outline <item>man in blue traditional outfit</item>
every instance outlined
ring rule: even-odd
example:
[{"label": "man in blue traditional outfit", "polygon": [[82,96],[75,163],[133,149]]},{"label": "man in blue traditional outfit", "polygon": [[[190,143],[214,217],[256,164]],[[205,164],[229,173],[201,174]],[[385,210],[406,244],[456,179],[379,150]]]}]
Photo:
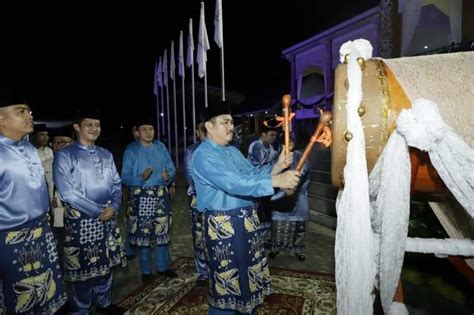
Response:
[{"label": "man in blue traditional outfit", "polygon": [[189,186],[187,192],[189,199],[189,204],[192,226],[194,257],[197,275],[197,281],[196,286],[201,288],[207,285],[208,276],[207,257],[205,250],[204,236],[203,231],[203,213],[196,209],[196,193],[192,176],[192,155],[204,139],[205,139],[206,135],[203,122],[198,124],[196,132],[198,138],[198,142],[186,148],[184,158],[184,171],[186,180]]},{"label": "man in blue traditional outfit", "polygon": [[73,126],[78,138],[76,142],[57,152],[53,166],[53,176],[54,182],[66,208],[64,224],[66,235],[64,242],[65,279],[72,283],[72,301],[71,305],[73,314],[91,314],[92,305],[96,304],[96,312],[110,314],[122,314],[123,310],[112,303],[111,297],[112,289],[112,267],[121,264],[126,266],[126,261],[119,229],[116,220],[116,214],[119,209],[121,200],[121,182],[111,153],[107,149],[94,145],[101,132],[101,126],[99,118],[96,113],[83,113]]},{"label": "man in blue traditional outfit", "polygon": [[248,152],[248,159],[253,166],[259,167],[263,167],[268,164],[274,164],[278,156],[279,152],[275,149],[274,144],[277,138],[278,134],[276,130],[269,128],[262,124],[260,131],[260,138],[252,142],[249,147]]},{"label": "man in blue traditional outfit", "polygon": [[205,244],[209,255],[209,314],[217,314],[256,313],[256,308],[270,292],[270,277],[266,259],[263,254],[258,216],[255,207],[255,198],[274,194],[274,187],[293,189],[298,184],[299,178],[297,171],[288,171],[281,173],[293,158],[291,153],[286,160],[282,154],[273,166],[258,168],[252,166],[236,147],[229,145],[232,140],[234,127],[231,115],[225,104],[212,104],[200,115],[206,129],[207,137],[192,155],[192,174],[197,196],[197,210],[204,213]]},{"label": "man in blue traditional outfit", "polygon": [[54,154],[55,154],[60,150],[66,147],[74,142],[73,137],[73,132],[72,125],[66,125],[59,128],[57,129],[53,132],[52,139],[51,143]]},{"label": "man in blue traditional outfit", "polygon": [[[61,198],[56,188],[53,183],[53,198],[51,202],[52,212],[52,222],[53,232],[55,236],[62,266],[64,261],[62,253],[63,253],[63,244],[65,236],[64,223],[64,211],[65,209],[62,203]],[[73,132],[72,125],[68,126],[64,126],[55,130],[52,137],[52,148],[55,154],[60,150],[66,147],[74,142],[73,138]],[[51,169],[52,171],[52,164]]]},{"label": "man in blue traditional outfit", "polygon": [[[276,162],[279,152],[275,149],[274,145],[277,138],[277,131],[262,124],[260,127],[260,138],[252,142],[249,147],[247,157],[253,166],[260,168],[271,166]],[[262,240],[265,246],[269,244],[269,240],[272,223],[272,211],[270,203],[270,197],[263,197],[258,199],[258,214],[261,224]]]},{"label": "man in blue traditional outfit", "polygon": [[[130,239],[130,232],[128,217],[127,215],[124,216],[125,224],[125,250],[128,262],[129,261],[135,258],[136,258],[137,255],[135,247],[131,246]],[[127,204],[127,210],[130,206],[131,201],[129,199],[130,193],[128,188],[125,184],[123,187],[124,188],[122,192],[124,197]],[[136,128],[136,126],[132,126],[132,135],[134,140],[138,140],[138,134]],[[136,145],[136,141],[133,141],[127,145],[127,147]],[[123,184],[123,180],[122,178],[122,182]]]},{"label": "man in blue traditional outfit", "polygon": [[[306,160],[300,175],[301,180],[295,190],[281,190],[271,197],[272,219],[272,250],[268,257],[275,258],[280,250],[286,250],[295,254],[301,261],[305,260],[304,252],[306,236],[306,223],[309,219],[309,204],[308,199],[309,177],[309,165]],[[295,149],[292,163],[289,169],[295,169],[302,156],[302,152]],[[294,135],[290,135],[289,149],[293,150],[295,143]]]},{"label": "man in blue traditional outfit", "polygon": [[33,131],[33,118],[30,109],[25,103],[24,99],[15,94],[1,93],[0,98],[0,251],[0,314],[31,314],[35,313],[52,314],[59,310],[66,302],[67,298],[64,288],[63,279],[58,261],[58,255],[52,231],[51,231],[47,214],[49,206],[49,196],[42,165],[36,149],[32,144],[22,138]]},{"label": "man in blue traditional outfit", "polygon": [[52,201],[53,197],[52,167],[53,161],[53,150],[49,146],[49,142],[50,138],[49,135],[49,131],[46,124],[35,124],[33,133],[31,134],[31,138],[32,142],[37,149],[45,174],[46,183],[47,183],[48,190],[50,201]]},{"label": "man in blue traditional outfit", "polygon": [[170,239],[171,215],[167,185],[175,179],[175,167],[167,150],[163,143],[154,139],[154,130],[153,123],[145,118],[136,123],[137,140],[126,148],[123,159],[121,176],[124,184],[129,188],[129,196],[128,223],[131,244],[137,248],[138,252],[143,281],[148,282],[152,280],[152,273],[150,259],[150,249],[154,248],[158,274],[169,277],[177,276],[170,268],[170,260],[168,244]]}]

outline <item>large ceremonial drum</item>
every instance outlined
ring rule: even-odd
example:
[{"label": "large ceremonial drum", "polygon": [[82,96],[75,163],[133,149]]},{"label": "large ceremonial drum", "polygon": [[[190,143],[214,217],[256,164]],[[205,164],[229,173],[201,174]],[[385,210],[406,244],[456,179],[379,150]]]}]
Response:
[{"label": "large ceremonial drum", "polygon": [[[473,98],[467,102],[465,97],[470,98],[474,93],[474,84],[473,75],[465,72],[474,70],[474,53],[460,53],[456,54],[393,59],[389,60],[374,59],[368,60],[362,66],[362,82],[363,98],[358,110],[364,128],[368,171],[372,170],[390,135],[396,126],[396,120],[401,110],[405,108],[410,108],[413,100],[419,97],[423,97],[437,102],[444,120],[460,134],[468,144],[472,145],[474,141],[472,123],[474,113]],[[346,161],[347,145],[353,135],[347,129],[346,114],[347,92],[349,87],[346,64],[340,64],[337,68],[335,74],[335,88],[332,129],[333,133],[332,160],[332,184],[337,187],[343,187],[344,182],[343,171]],[[412,191],[429,197],[445,193],[446,189],[435,169],[431,165],[427,154],[415,149],[410,149],[410,156],[412,164]],[[471,70],[460,69],[465,67]],[[449,72],[444,74],[439,72]]]}]

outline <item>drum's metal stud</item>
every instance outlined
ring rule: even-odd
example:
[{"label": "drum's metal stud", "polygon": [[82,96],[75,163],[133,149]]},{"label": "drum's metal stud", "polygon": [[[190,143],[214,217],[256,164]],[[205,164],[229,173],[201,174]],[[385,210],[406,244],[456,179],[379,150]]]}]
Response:
[{"label": "drum's metal stud", "polygon": [[366,62],[364,58],[360,57],[358,57],[357,60],[358,63],[361,68],[361,70],[364,70],[366,67]]},{"label": "drum's metal stud", "polygon": [[347,91],[349,88],[349,82],[347,77],[344,82],[344,85]]},{"label": "drum's metal stud", "polygon": [[360,118],[364,118],[367,114],[367,112],[368,112],[364,102],[362,101],[359,107],[358,108],[358,114]]},{"label": "drum's metal stud", "polygon": [[346,143],[347,143],[353,138],[353,134],[346,129],[347,130],[344,130],[343,134],[343,138]]},{"label": "drum's metal stud", "polygon": [[349,58],[349,54],[345,54],[344,57],[344,64],[348,64]]}]

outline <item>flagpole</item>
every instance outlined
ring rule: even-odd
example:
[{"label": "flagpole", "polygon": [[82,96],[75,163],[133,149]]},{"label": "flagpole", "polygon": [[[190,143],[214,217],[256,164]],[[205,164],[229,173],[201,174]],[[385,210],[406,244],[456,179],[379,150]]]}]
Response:
[{"label": "flagpole", "polygon": [[158,140],[159,138],[160,140],[160,136],[159,132],[160,128],[160,122],[159,124],[160,118],[160,113],[159,100],[159,96],[158,94],[159,88],[157,88],[156,101],[157,119],[157,124],[156,128],[157,132],[156,132]]},{"label": "flagpole", "polygon": [[169,75],[168,64],[167,51],[165,48],[163,59],[163,83],[166,87],[166,96],[167,110],[166,114],[167,118],[167,133],[168,147],[168,151],[171,155],[171,137],[170,132],[171,134],[170,127],[170,115],[169,94],[169,90],[168,73]]},{"label": "flagpole", "polygon": [[221,74],[222,96],[222,101],[226,101],[225,92],[225,75],[224,70],[225,72],[224,59],[224,51],[223,28],[223,17],[222,0],[216,0],[215,24],[215,30],[214,39],[221,50],[220,52],[221,62]]},{"label": "flagpole", "polygon": [[186,136],[187,138],[186,127],[186,118],[185,99],[185,79],[183,75],[182,80],[182,100],[183,118],[183,132],[184,138],[183,149],[183,153],[185,149],[186,150],[187,145],[187,141]]},{"label": "flagpole", "polygon": [[165,112],[164,95],[164,89],[165,88],[161,87],[161,94],[160,92],[161,100],[161,108],[162,106],[161,115],[161,121],[162,119],[161,128],[161,133],[163,137],[165,134],[165,125],[164,121],[165,117],[164,112]]},{"label": "flagpole", "polygon": [[[205,108],[209,107],[208,106],[208,102],[207,85],[207,55],[204,61],[204,67],[203,65],[204,71],[204,100]],[[207,37],[207,33],[205,25],[204,12],[204,2],[201,2],[202,9],[202,13],[201,18],[203,19],[203,23],[204,33],[206,33],[206,37]]]},{"label": "flagpole", "polygon": [[196,117],[195,98],[195,88],[194,69],[194,62],[191,67],[192,86],[192,107],[193,125],[193,138],[195,144],[196,142]]},{"label": "flagpole", "polygon": [[181,76],[182,80],[182,105],[183,125],[183,152],[185,152],[187,144],[186,121],[185,95],[185,75],[184,54],[183,35],[183,31],[180,31],[179,46],[179,63],[178,61],[179,67],[179,75]]},{"label": "flagpole", "polygon": [[[204,89],[205,95],[204,93],[205,108],[209,107],[208,106],[208,102],[207,85],[207,74],[205,74],[204,77]],[[207,73],[207,70],[206,71]]]},{"label": "flagpole", "polygon": [[[158,121],[159,121],[161,115],[161,137],[159,136],[160,140],[161,138],[161,141],[165,134],[164,111],[165,113],[164,94],[165,92],[163,86],[163,80],[164,82],[163,73],[163,60],[161,56],[159,57],[158,72],[157,70],[158,79],[157,77],[158,85],[157,90],[159,94],[161,97],[161,109],[160,114],[158,117]],[[158,128],[157,133],[160,134],[160,130]]]},{"label": "flagpole", "polygon": [[225,83],[224,66],[224,46],[222,46],[221,53],[221,69],[222,87],[222,101],[224,101],[226,100],[225,91]]},{"label": "flagpole", "polygon": [[156,135],[159,140],[160,136],[159,131],[160,125],[160,119],[159,115],[160,111],[159,104],[159,84],[157,76],[159,76],[159,66],[157,62],[155,62],[154,81],[153,91],[155,95],[156,99],[156,113],[157,117],[156,128]]},{"label": "flagpole", "polygon": [[178,154],[178,137],[177,118],[177,112],[176,93],[176,82],[174,78],[173,81],[173,98],[174,118],[174,123],[175,143],[175,164],[176,168],[179,167]]},{"label": "flagpole", "polygon": [[177,169],[179,167],[178,150],[178,138],[177,117],[177,111],[176,90],[176,83],[175,62],[174,41],[171,41],[170,63],[170,78],[172,79],[173,83],[173,100],[174,120],[174,124],[175,146],[175,165]]},{"label": "flagpole", "polygon": [[210,48],[207,33],[205,22],[204,2],[201,2],[201,8],[199,28],[198,44],[197,55],[197,63],[199,64],[198,73],[199,77],[204,79],[204,100],[205,108],[209,107],[208,106],[207,83],[207,51]]},{"label": "flagpole", "polygon": [[196,118],[195,97],[195,93],[194,70],[194,49],[193,30],[193,26],[192,19],[190,19],[189,22],[188,46],[187,55],[187,66],[192,68],[191,69],[192,92],[192,122],[193,127],[192,131],[193,135],[193,143],[196,143]]},{"label": "flagpole", "polygon": [[166,85],[167,111],[167,131],[168,147],[168,151],[171,152],[171,143],[170,126],[170,114],[169,97],[169,87],[170,86]]}]

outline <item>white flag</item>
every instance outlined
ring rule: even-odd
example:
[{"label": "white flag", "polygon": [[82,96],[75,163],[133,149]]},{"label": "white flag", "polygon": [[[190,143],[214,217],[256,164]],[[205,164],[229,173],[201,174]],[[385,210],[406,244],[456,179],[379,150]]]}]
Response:
[{"label": "white flag", "polygon": [[179,44],[178,66],[178,70],[179,76],[184,77],[185,75],[184,62],[184,58],[183,39],[183,31],[180,31]]},{"label": "white flag", "polygon": [[170,56],[170,70],[169,68],[170,73],[170,77],[174,82],[175,76],[175,65],[174,48],[174,41],[171,41]]},{"label": "white flag", "polygon": [[211,49],[210,48],[205,22],[204,6],[204,2],[201,2],[201,6],[200,19],[198,37],[198,43],[196,61],[198,64],[198,77],[203,78],[206,74],[207,50]]},{"label": "white flag", "polygon": [[168,86],[168,63],[167,52],[166,48],[164,52],[163,63],[163,82],[164,86]]},{"label": "white flag", "polygon": [[222,0],[216,0],[215,14],[214,19],[214,40],[219,48],[222,48],[223,44],[223,31],[222,10]]},{"label": "white flag", "polygon": [[191,67],[193,65],[194,61],[194,56],[193,58],[194,50],[194,45],[193,32],[193,28],[192,19],[190,19],[189,22],[189,31],[188,38],[187,55],[187,59],[186,63],[188,67]]}]

